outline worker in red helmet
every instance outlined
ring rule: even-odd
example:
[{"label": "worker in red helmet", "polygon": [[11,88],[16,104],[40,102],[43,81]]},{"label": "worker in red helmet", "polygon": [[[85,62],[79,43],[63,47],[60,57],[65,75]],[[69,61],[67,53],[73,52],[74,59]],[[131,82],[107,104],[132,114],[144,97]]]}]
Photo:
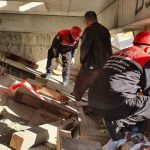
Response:
[{"label": "worker in red helmet", "polygon": [[82,30],[81,32],[81,28],[77,26],[73,26],[70,31],[70,32],[72,36],[75,40],[79,40],[81,36]]},{"label": "worker in red helmet", "polygon": [[68,83],[69,79],[69,75],[71,60],[73,64],[74,63],[74,59],[76,50],[78,46],[79,40],[82,32],[81,28],[77,26],[73,26],[71,29],[67,29],[59,31],[55,37],[54,38],[52,42],[52,44],[48,52],[48,55],[46,69],[47,70],[46,74],[42,74],[41,76],[47,78],[45,79],[49,79],[51,78],[55,63],[55,59],[59,57],[59,54],[61,54],[62,61],[62,65],[63,69],[62,70],[63,84],[65,87]]},{"label": "worker in red helmet", "polygon": [[[119,51],[115,53],[111,56],[103,67],[95,80],[89,90],[89,96],[88,94],[89,101],[89,105],[93,110],[98,112],[99,115],[107,120],[115,121],[122,126],[126,125],[135,124],[146,119],[150,119],[150,32],[139,32],[135,37],[133,43],[134,45],[125,49]],[[143,94],[138,94],[140,90]]]}]

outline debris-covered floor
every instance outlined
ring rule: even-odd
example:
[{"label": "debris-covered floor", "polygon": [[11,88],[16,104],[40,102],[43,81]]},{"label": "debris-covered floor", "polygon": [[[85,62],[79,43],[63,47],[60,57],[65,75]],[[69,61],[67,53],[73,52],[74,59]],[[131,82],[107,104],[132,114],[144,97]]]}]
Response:
[{"label": "debris-covered floor", "polygon": [[[33,128],[37,127],[41,125],[53,125],[47,131],[50,135],[53,131],[53,127],[57,127],[60,131],[59,136],[53,133],[53,137],[49,138],[45,141],[37,143],[36,146],[26,149],[35,149],[39,150],[56,149],[61,149],[61,146],[68,147],[65,143],[63,138],[63,145],[58,142],[61,138],[59,137],[69,137],[69,139],[65,139],[66,143],[73,138],[75,140],[82,139],[85,143],[84,139],[85,140],[91,141],[91,144],[87,143],[91,146],[96,145],[95,149],[99,149],[102,144],[106,143],[109,137],[107,133],[105,133],[105,127],[102,125],[100,126],[95,118],[92,114],[86,115],[83,111],[83,105],[84,107],[88,104],[85,102],[77,104],[74,100],[73,96],[69,94],[72,89],[67,90],[67,86],[64,90],[64,87],[56,81],[49,81],[46,84],[49,88],[52,84],[52,89],[56,89],[57,91],[61,91],[70,98],[68,104],[64,104],[64,103],[47,96],[50,103],[50,105],[43,107],[36,106],[36,103],[30,106],[30,100],[26,97],[25,101],[29,101],[27,103],[23,101],[15,101],[16,97],[9,94],[7,88],[13,84],[23,80],[12,75],[4,74],[6,75],[1,75],[0,80],[0,86],[1,84],[0,91],[1,92],[0,99],[0,122],[1,126],[0,131],[0,149],[12,149],[11,140],[13,133],[21,131],[26,131],[26,129]],[[34,83],[35,84],[41,85],[45,84],[42,79],[42,83],[38,78],[38,81],[30,79],[26,79],[30,84]],[[83,142],[75,141],[71,141],[74,143],[78,143],[80,147],[84,150]],[[68,86],[74,86],[71,80]],[[25,144],[25,147],[28,147],[30,145]],[[53,77],[57,79],[57,75]],[[30,137],[27,139],[30,140]],[[22,145],[24,144],[19,144]],[[18,149],[19,150],[19,146]]]},{"label": "debris-covered floor", "polygon": [[[9,150],[13,149],[20,150],[65,150],[108,150],[111,143],[115,145],[110,139],[108,132],[105,127],[101,118],[97,119],[97,118],[88,108],[87,97],[87,93],[85,93],[83,100],[84,101],[76,102],[74,98],[70,93],[73,91],[74,82],[77,74],[71,74],[69,84],[65,87],[61,84],[62,80],[61,75],[61,67],[55,70],[51,80],[46,80],[40,77],[40,74],[45,71],[41,69],[32,69],[21,63],[12,60],[6,59],[4,63],[8,63],[7,65],[3,65],[4,70],[6,66],[6,72],[2,75],[0,75],[0,150]],[[143,137],[138,135],[133,138],[134,142],[132,141],[126,141],[121,148],[121,150],[127,150],[136,144],[135,139]],[[149,132],[150,126],[148,122],[146,133],[146,138],[149,143]],[[3,71],[3,68],[0,68],[0,71]],[[103,144],[105,146],[102,148]]]}]

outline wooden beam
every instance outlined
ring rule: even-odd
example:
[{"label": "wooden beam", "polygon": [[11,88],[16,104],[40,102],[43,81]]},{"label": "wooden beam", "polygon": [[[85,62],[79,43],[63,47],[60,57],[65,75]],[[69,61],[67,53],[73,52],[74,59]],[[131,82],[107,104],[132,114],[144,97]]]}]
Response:
[{"label": "wooden beam", "polygon": [[24,88],[20,88],[16,93],[15,98],[15,100],[21,103],[26,104],[26,105],[37,109],[38,107],[38,109],[42,109],[59,117],[63,119],[63,118],[66,119],[70,117],[72,115],[77,115],[77,112],[73,110],[68,106],[62,105],[63,104],[57,102],[53,100],[48,99],[45,101],[42,100]]},{"label": "wooden beam", "polygon": [[38,65],[36,63],[29,60],[23,58],[12,53],[8,54],[5,55],[7,55],[7,59],[8,58],[15,61],[19,62],[25,65],[34,69],[37,69],[38,67]]},{"label": "wooden beam", "polygon": [[13,133],[10,144],[11,147],[17,150],[26,150],[35,145],[37,145],[44,142],[48,140],[49,137],[48,130],[40,127],[34,127],[36,128],[31,128],[27,130],[21,131],[14,133]]},{"label": "wooden beam", "polygon": [[16,150],[26,150],[33,146],[34,146],[47,141],[48,143],[46,144],[50,146],[48,147],[53,147],[55,146],[56,148],[57,143],[58,127],[57,127],[49,124],[45,124],[38,127],[35,127],[25,130],[13,133],[10,144],[10,146]]}]

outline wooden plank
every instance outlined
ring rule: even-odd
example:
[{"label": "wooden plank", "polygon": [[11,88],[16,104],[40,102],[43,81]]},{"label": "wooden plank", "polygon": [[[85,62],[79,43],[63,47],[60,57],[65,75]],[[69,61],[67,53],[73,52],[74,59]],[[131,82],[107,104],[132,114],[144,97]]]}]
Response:
[{"label": "wooden plank", "polygon": [[45,125],[41,125],[40,127],[46,129],[48,131],[49,137],[47,141],[47,144],[46,145],[50,148],[56,148],[57,144],[58,136],[58,129],[60,129],[56,126],[48,124],[43,124]]},{"label": "wooden plank", "polygon": [[47,84],[48,80],[41,77],[40,76],[36,76],[35,79],[35,81],[37,81],[44,84]]},{"label": "wooden plank", "polygon": [[57,116],[52,114],[53,113],[48,113],[48,112],[41,109],[38,109],[34,111],[32,115],[32,119],[31,117],[30,122],[34,125],[44,124],[48,122],[55,122],[62,119],[63,118],[61,118]]},{"label": "wooden plank", "polygon": [[36,63],[29,60],[23,58],[14,54],[10,53],[11,54],[7,54],[9,55],[6,57],[10,59],[21,63],[34,69],[37,69],[38,67],[38,65]]},{"label": "wooden plank", "polygon": [[10,144],[11,147],[17,150],[26,150],[33,146],[34,146],[47,141],[46,145],[50,148],[56,148],[58,136],[58,127],[54,126],[50,124],[46,124],[42,125],[38,126],[40,127],[35,127],[25,130],[17,132],[15,132],[12,136]]},{"label": "wooden plank", "polygon": [[70,117],[71,113],[58,108],[55,104],[54,106],[50,101],[44,101],[37,97],[32,95],[32,96],[26,93],[20,92],[19,89],[16,93],[15,97],[15,101],[19,102],[26,105],[36,109],[42,109],[56,116],[57,117],[61,118],[65,118],[66,119]]},{"label": "wooden plank", "polygon": [[49,148],[54,147],[52,148],[56,147],[57,143],[58,129],[58,127],[48,124],[45,124],[43,125],[38,126],[40,127],[35,127],[25,130],[17,132],[15,132],[12,136],[10,144],[11,147],[17,150],[26,150],[33,146],[34,146],[47,141],[47,144],[46,144]]},{"label": "wooden plank", "polygon": [[40,108],[41,108],[41,107],[43,104],[42,100],[39,98],[33,95],[28,94],[27,92],[25,93],[20,90],[18,90],[15,95],[15,101],[19,102],[23,104],[27,104],[25,105],[29,106],[33,108],[37,108],[35,109]]},{"label": "wooden plank", "polygon": [[[69,102],[70,103],[68,104],[72,103],[70,102],[69,101],[70,99],[70,97],[69,97],[64,94],[60,92],[58,92],[52,89],[46,88],[48,87],[43,87],[40,85],[36,85],[37,87],[35,89],[38,91],[36,92],[43,93],[44,93],[43,97],[44,95],[45,99],[50,100],[50,103],[54,105],[54,106],[59,108],[59,110],[65,111],[70,113],[74,115],[77,115],[78,114],[78,110],[74,107],[70,106],[70,105],[61,105],[61,98],[63,103],[64,103],[68,102],[67,103]],[[25,93],[32,95],[30,96],[35,96],[32,93],[27,91],[27,90],[25,91],[24,89],[20,88],[19,91],[20,91],[27,92]],[[54,97],[55,98],[50,98],[50,96]],[[35,87],[35,85],[35,84],[32,85]],[[57,99],[57,101],[55,100],[53,99]]]},{"label": "wooden plank", "polygon": [[62,141],[63,143],[62,139],[63,137],[67,137],[72,138],[71,132],[69,131],[63,130],[59,130],[58,133],[58,137],[57,146],[57,150],[61,150],[62,148]]},{"label": "wooden plank", "polygon": [[31,84],[35,91],[40,94],[45,95],[52,98],[53,99],[57,100],[58,101],[63,104],[68,104],[69,100],[69,98],[65,95],[60,92],[58,92],[54,90],[43,86],[39,84]]},{"label": "wooden plank", "polygon": [[21,131],[14,133],[13,133],[10,144],[11,147],[17,150],[26,150],[32,146],[42,143],[48,140],[48,139],[49,138],[48,131],[44,129],[39,127],[34,127],[36,128],[32,128],[27,130]]},{"label": "wooden plank", "polygon": [[17,101],[27,105],[28,106],[35,108],[39,108],[44,110],[55,115],[59,117],[64,118],[66,119],[70,117],[71,114],[72,116],[72,111],[74,114],[74,111],[73,111],[69,108],[64,105],[62,105],[59,103],[58,103],[55,101],[47,99],[48,100],[44,101],[39,98],[24,88],[23,87],[21,88],[16,92],[15,99]]},{"label": "wooden plank", "polygon": [[[6,58],[5,60],[5,64],[6,63],[17,68],[21,69],[25,71],[29,71],[28,67],[21,63],[14,61],[10,59]],[[0,57],[5,57],[4,54],[3,55],[0,51]],[[3,60],[2,61],[3,63]]]}]

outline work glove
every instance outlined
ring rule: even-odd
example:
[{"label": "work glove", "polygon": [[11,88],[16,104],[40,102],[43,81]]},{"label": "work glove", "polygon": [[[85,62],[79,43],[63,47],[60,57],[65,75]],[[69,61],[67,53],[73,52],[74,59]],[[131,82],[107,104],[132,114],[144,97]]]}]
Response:
[{"label": "work glove", "polygon": [[62,66],[63,64],[63,63],[60,57],[58,57],[57,59],[56,57],[56,62]]},{"label": "work glove", "polygon": [[73,57],[71,61],[72,64],[76,63],[75,62],[75,58]]}]

